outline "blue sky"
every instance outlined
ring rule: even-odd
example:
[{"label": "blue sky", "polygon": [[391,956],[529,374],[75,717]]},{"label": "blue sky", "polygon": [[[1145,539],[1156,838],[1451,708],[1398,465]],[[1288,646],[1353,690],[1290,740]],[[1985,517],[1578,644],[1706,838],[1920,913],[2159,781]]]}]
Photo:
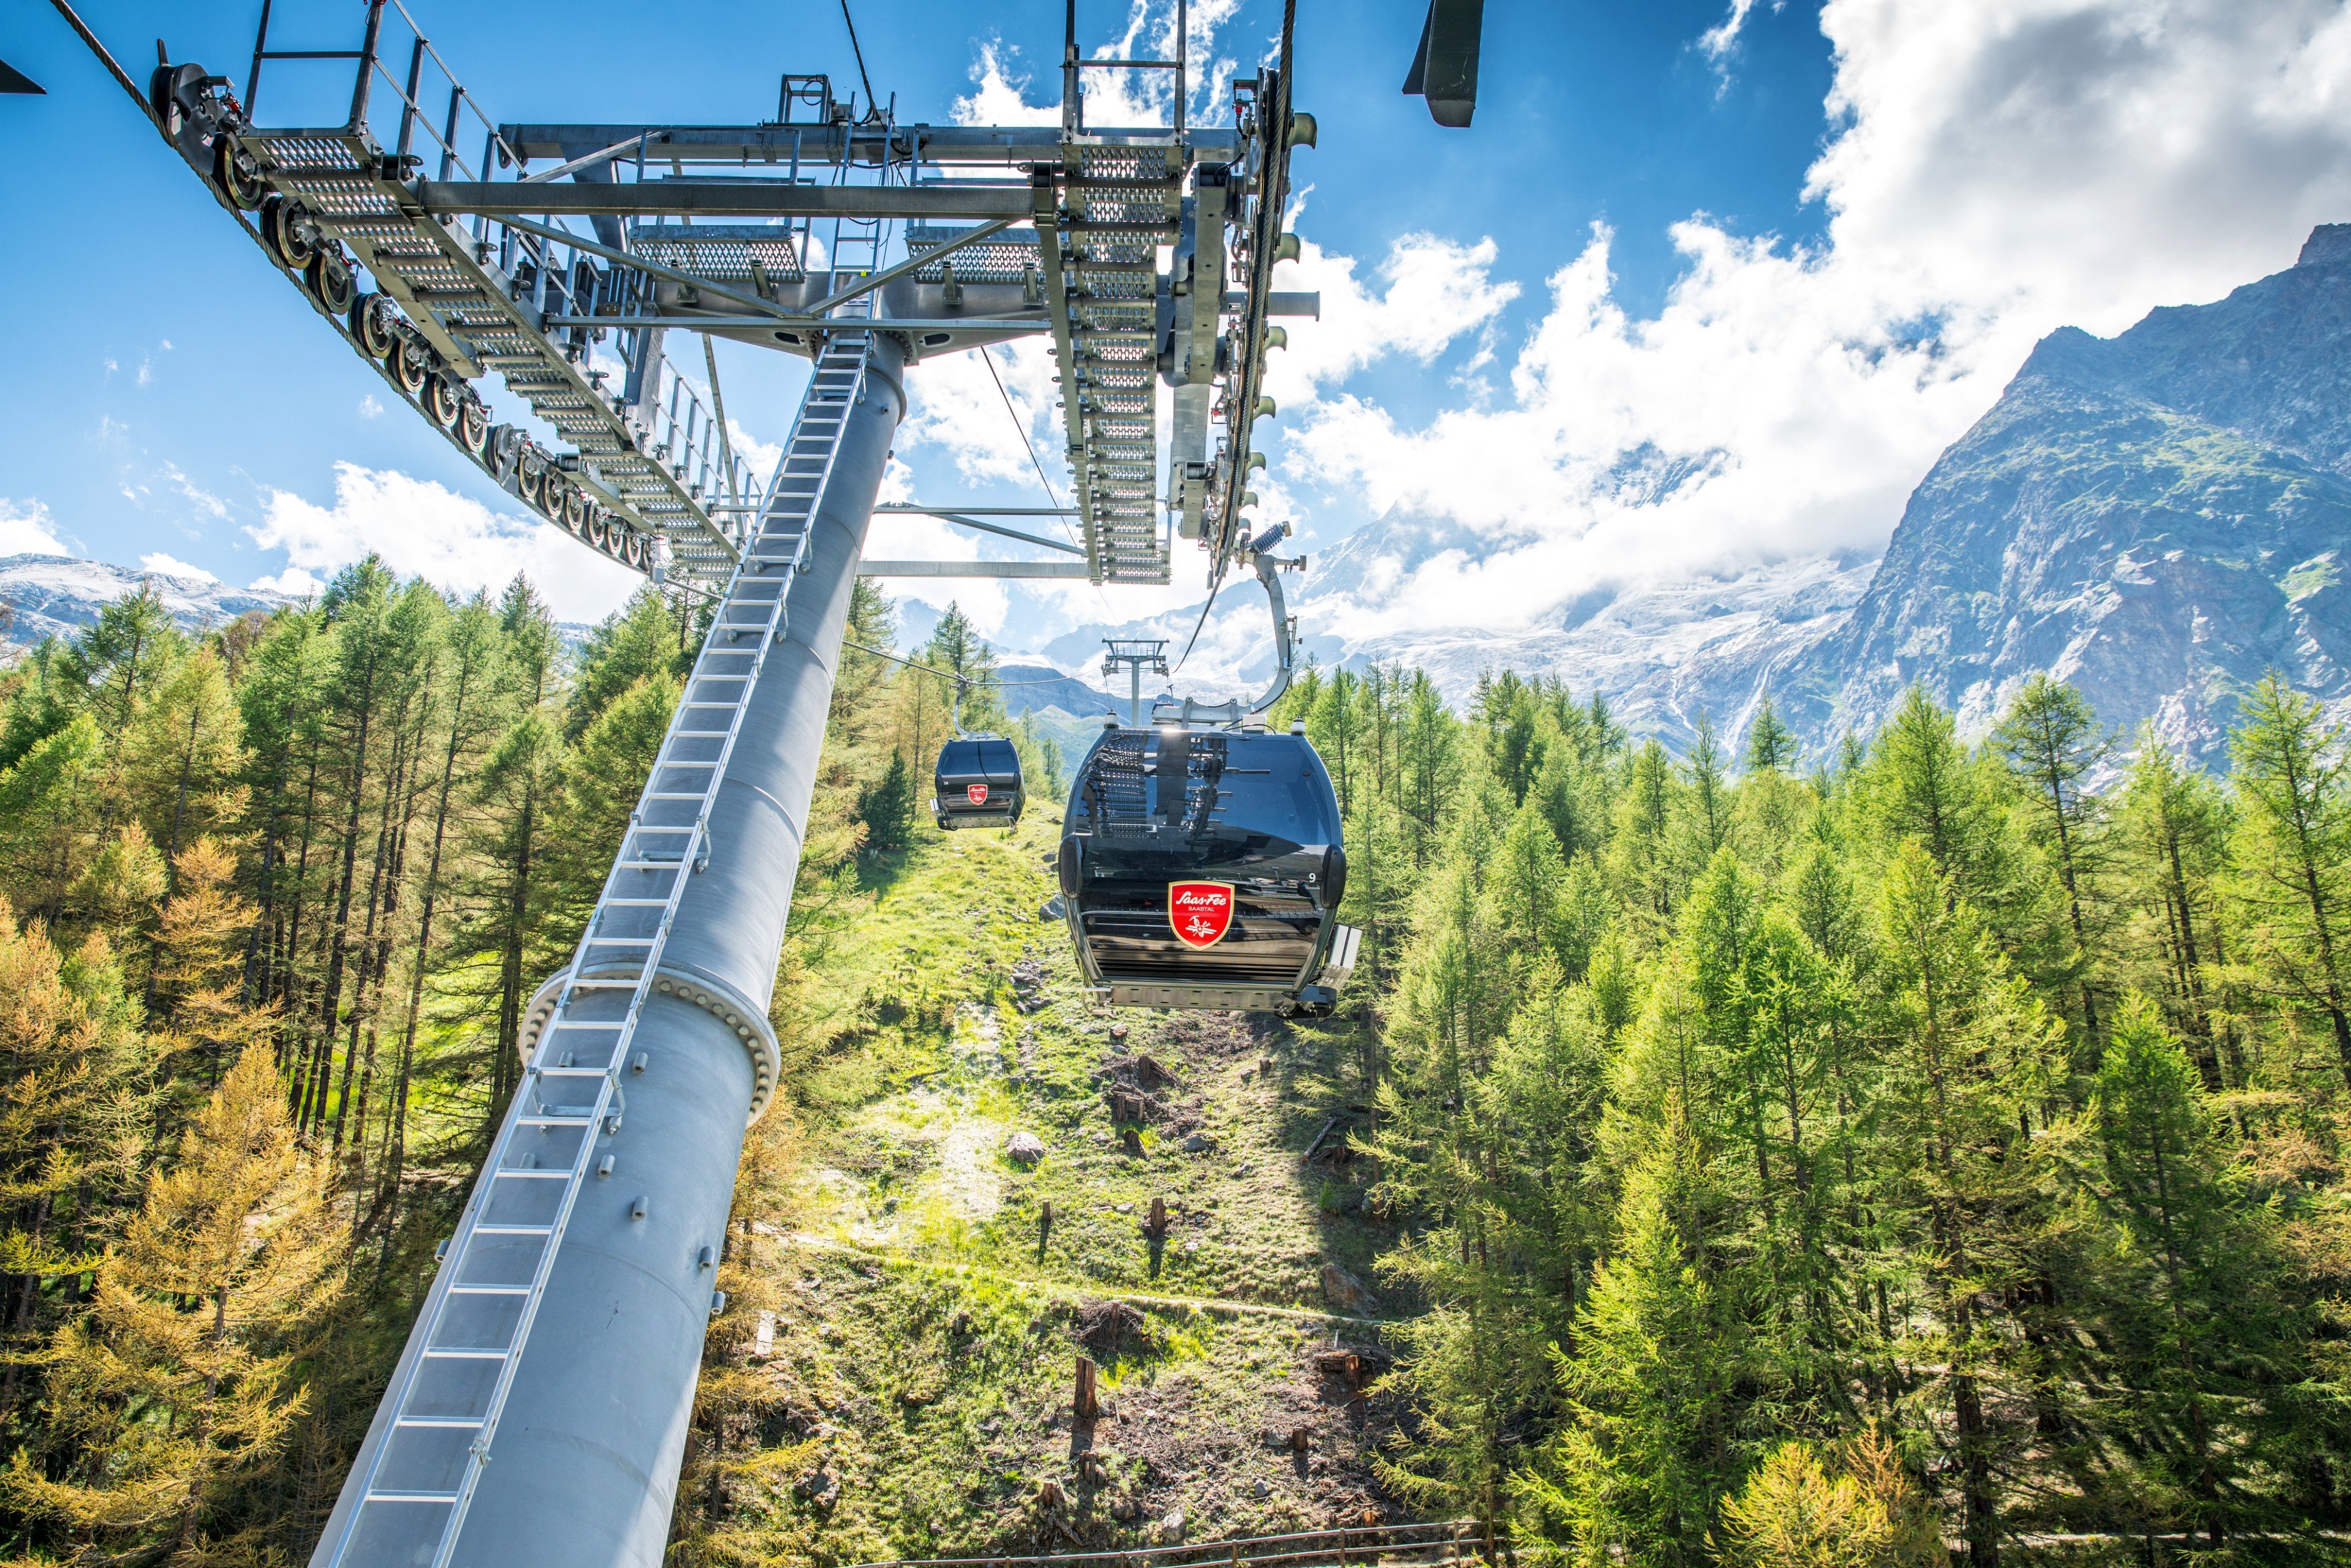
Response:
[{"label": "blue sky", "polygon": [[[2035,336],[2068,320],[2111,332],[2153,305],[2205,298],[2287,262],[2311,221],[2351,214],[2342,113],[2344,8],[2333,0],[2013,0],[1490,4],[1477,125],[1444,132],[1397,89],[1419,26],[1419,0],[1301,0],[1297,99],[1321,120],[1321,148],[1298,157],[1309,256],[1292,283],[1324,290],[1325,321],[1294,327],[1269,499],[1321,550],[1381,512],[1451,516],[1492,542],[1468,559],[1401,559],[1386,591],[1327,608],[1334,626],[1374,635],[1541,614],[1592,585],[1881,546],[1910,484],[1991,399]],[[0,21],[0,55],[49,89],[46,99],[0,99],[0,123],[21,151],[0,176],[18,232],[0,308],[22,391],[0,439],[0,550],[47,538],[123,565],[165,557],[235,583],[297,580],[369,544],[461,587],[528,565],[570,616],[600,613],[628,580],[548,538],[385,391],[246,241],[47,7],[24,5]],[[837,5],[568,5],[559,27],[513,9],[411,0],[444,56],[498,118],[732,121],[771,114],[780,70],[856,78]],[[1061,5],[852,0],[869,70],[905,119],[950,120],[958,103],[1052,100]],[[1033,499],[1011,421],[971,363],[918,370],[898,487],[930,501]],[[155,40],[243,81],[256,3],[206,6],[90,0],[84,16],[142,78]],[[1163,594],[979,592],[982,618],[1006,643],[1034,646],[1079,621],[1169,609],[1195,596],[1188,562]],[[778,437],[802,375],[797,362],[730,348],[721,357],[730,413],[755,440]],[[1203,3],[1213,55],[1253,61],[1279,26],[1278,5]],[[360,9],[348,0],[279,0],[280,40],[345,47]],[[1040,437],[1048,426],[1040,357],[1002,361]],[[1081,36],[1102,46],[1129,26],[1128,6],[1084,0]],[[262,119],[292,110],[296,67],[271,67]],[[1699,476],[1666,494],[1629,482],[1653,471]]]}]

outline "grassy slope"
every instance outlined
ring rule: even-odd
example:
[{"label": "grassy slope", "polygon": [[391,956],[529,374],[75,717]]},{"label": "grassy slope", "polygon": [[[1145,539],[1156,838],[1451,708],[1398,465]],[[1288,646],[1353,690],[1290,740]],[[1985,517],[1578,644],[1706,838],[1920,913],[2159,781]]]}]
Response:
[{"label": "grassy slope", "polygon": [[[1371,1480],[1367,1455],[1393,1423],[1384,1400],[1351,1401],[1345,1379],[1314,1365],[1316,1349],[1377,1344],[1377,1328],[1324,1319],[1321,1266],[1333,1260],[1373,1286],[1383,1317],[1410,1305],[1380,1293],[1368,1264],[1392,1237],[1364,1217],[1348,1166],[1299,1156],[1347,1097],[1338,1064],[1353,1059],[1343,1030],[1296,1028],[1268,1018],[1095,1009],[1083,996],[1060,922],[1041,919],[1058,812],[1040,810],[1017,833],[924,834],[914,849],[868,863],[872,906],[843,925],[810,967],[815,994],[857,1014],[856,1046],[811,1082],[797,1149],[755,1207],[766,1216],[743,1263],[754,1275],[730,1339],[748,1352],[751,1303],[773,1303],[774,1354],[736,1366],[765,1381],[773,1413],[758,1436],[757,1488],[732,1488],[727,1532],[747,1558],[816,1562],[1051,1550],[1162,1539],[1176,1511],[1190,1539],[1401,1514]],[[1293,1313],[1158,1303],[1094,1347],[1113,1413],[1088,1431],[1071,1421],[1072,1361],[1090,1302],[1120,1292],[1309,1310]],[[1131,1154],[1112,1117],[1105,1084],[1144,1054],[1173,1074]],[[1048,1152],[1029,1169],[1004,1154],[1012,1132],[1035,1133]],[[1171,1223],[1158,1243],[1144,1225],[1152,1197],[1165,1198]],[[1049,1479],[1070,1494],[1059,1510],[1037,1500]],[[1196,1131],[1212,1146],[1182,1150]]]}]

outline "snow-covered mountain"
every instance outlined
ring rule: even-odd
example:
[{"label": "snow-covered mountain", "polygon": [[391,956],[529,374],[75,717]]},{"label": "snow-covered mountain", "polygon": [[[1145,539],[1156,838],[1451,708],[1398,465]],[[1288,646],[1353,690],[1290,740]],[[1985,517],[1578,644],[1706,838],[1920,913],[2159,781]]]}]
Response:
[{"label": "snow-covered mountain", "polygon": [[97,561],[59,555],[22,554],[0,558],[0,603],[9,610],[8,623],[0,627],[0,648],[19,649],[32,646],[49,635],[68,636],[95,622],[101,609],[147,581],[152,583],[178,623],[190,632],[217,626],[253,612],[266,613],[291,601],[285,595],[233,588],[217,580],[136,570]]},{"label": "snow-covered mountain", "polygon": [[[1600,588],[1574,596],[1536,625],[1522,628],[1453,627],[1355,637],[1341,633],[1349,606],[1378,602],[1389,587],[1445,551],[1480,549],[1481,536],[1447,519],[1392,513],[1359,529],[1285,584],[1299,625],[1301,653],[1328,669],[1398,662],[1427,671],[1452,701],[1466,700],[1482,674],[1502,670],[1557,675],[1582,699],[1599,694],[1635,733],[1655,733],[1677,747],[1689,740],[1702,711],[1726,732],[1743,732],[1766,687],[1809,678],[1813,653],[1843,625],[1872,580],[1876,559],[1828,557],[1783,562],[1726,578]],[[1252,580],[1228,581],[1210,611],[1191,664],[1167,685],[1211,700],[1262,690],[1273,668],[1264,594]],[[1082,626],[1045,644],[1043,655],[1066,668],[1099,654],[1103,636],[1168,638],[1171,659],[1183,649],[1201,612],[1197,603],[1163,616],[1123,623]]]}]

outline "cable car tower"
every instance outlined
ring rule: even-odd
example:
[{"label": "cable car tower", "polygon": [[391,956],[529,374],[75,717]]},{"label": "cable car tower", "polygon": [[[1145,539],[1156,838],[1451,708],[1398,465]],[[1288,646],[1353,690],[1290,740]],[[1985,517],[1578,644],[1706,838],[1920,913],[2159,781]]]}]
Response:
[{"label": "cable car tower", "polygon": [[[523,1031],[526,1071],[314,1557],[312,1568],[496,1568],[524,1563],[653,1567],[662,1560],[744,1129],[774,1093],[781,1056],[767,1017],[854,576],[979,574],[1165,584],[1178,538],[1205,549],[1211,586],[1252,549],[1243,531],[1252,423],[1274,411],[1259,388],[1274,316],[1314,314],[1314,297],[1273,292],[1291,147],[1313,143],[1312,119],[1290,110],[1288,30],[1279,64],[1233,84],[1229,124],[1188,125],[1181,0],[1175,60],[1083,59],[1071,6],[1060,127],[972,127],[902,121],[893,104],[839,99],[823,76],[784,76],[774,118],[740,125],[494,121],[397,0],[370,0],[351,47],[280,37],[347,11],[266,1],[244,88],[198,64],[161,61],[141,88],[62,0],[52,1],[248,237],[348,345],[492,481],[592,550],[712,600],[716,618],[573,959],[534,997]],[[1083,561],[862,561],[909,370],[928,358],[1043,335],[1056,361]],[[774,472],[751,474],[726,427],[714,353],[698,388],[669,355],[691,333],[808,357],[812,376]],[[1171,126],[1100,129],[1084,123],[1080,73],[1103,66],[1173,72]],[[331,118],[266,121],[288,82],[313,102],[327,71]],[[1171,387],[1172,428],[1162,432],[1155,380]]]}]

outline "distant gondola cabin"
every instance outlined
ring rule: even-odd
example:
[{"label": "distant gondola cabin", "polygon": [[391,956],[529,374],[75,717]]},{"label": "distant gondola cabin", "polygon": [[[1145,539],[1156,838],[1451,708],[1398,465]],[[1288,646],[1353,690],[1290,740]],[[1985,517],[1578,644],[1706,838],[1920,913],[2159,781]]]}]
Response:
[{"label": "distant gondola cabin", "polygon": [[953,738],[942,748],[935,771],[934,817],[941,830],[1016,827],[1025,805],[1025,786],[1018,751],[1010,741],[992,735]]}]

